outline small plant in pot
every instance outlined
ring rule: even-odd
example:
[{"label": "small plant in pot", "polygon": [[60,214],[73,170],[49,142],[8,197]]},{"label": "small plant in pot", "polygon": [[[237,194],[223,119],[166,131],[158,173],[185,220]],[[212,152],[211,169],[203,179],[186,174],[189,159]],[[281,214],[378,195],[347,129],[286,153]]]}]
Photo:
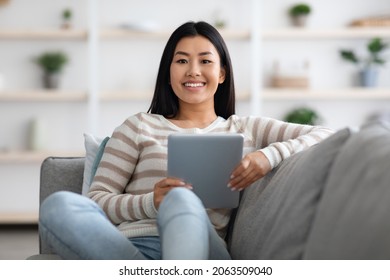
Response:
[{"label": "small plant in pot", "polygon": [[67,8],[62,11],[62,23],[61,27],[64,29],[68,29],[72,27],[71,20],[72,22],[72,16],[73,14],[71,9]]},{"label": "small plant in pot", "polygon": [[51,89],[55,89],[59,87],[60,75],[64,66],[68,63],[68,59],[67,55],[63,52],[59,51],[55,51],[51,52],[46,52],[37,57],[35,61],[42,68],[43,72],[43,84],[44,88]]},{"label": "small plant in pot", "polygon": [[301,27],[306,25],[308,16],[311,12],[311,7],[307,4],[303,3],[299,3],[290,7],[289,12],[290,18],[291,16],[292,24],[295,26]]},{"label": "small plant in pot", "polygon": [[314,110],[310,108],[306,107],[302,107],[294,109],[292,111],[288,112],[284,118],[285,121],[287,122],[300,124],[315,125],[319,124],[319,123],[321,119],[317,112]]},{"label": "small plant in pot", "polygon": [[381,38],[374,38],[369,41],[367,45],[368,57],[364,58],[358,57],[353,50],[345,49],[341,49],[339,53],[342,59],[355,65],[359,68],[360,80],[360,84],[364,87],[375,87],[377,83],[378,67],[384,65],[386,61],[381,55],[390,45],[387,43],[383,42]]}]

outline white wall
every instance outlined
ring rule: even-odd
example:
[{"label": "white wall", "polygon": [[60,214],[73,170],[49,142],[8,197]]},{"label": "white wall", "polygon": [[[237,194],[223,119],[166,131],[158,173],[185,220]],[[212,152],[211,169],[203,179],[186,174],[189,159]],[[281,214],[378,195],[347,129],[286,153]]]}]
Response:
[{"label": "white wall", "polygon": [[[204,0],[188,2],[176,0],[100,0],[99,23],[101,27],[113,27],[136,22],[152,22],[164,30],[172,30],[187,20],[204,20],[213,22],[219,9],[219,16],[227,19],[228,27],[236,29],[251,27],[251,1],[221,0],[216,1]],[[35,117],[42,119],[48,128],[48,149],[83,150],[83,132],[88,131],[86,102],[53,103],[49,102],[22,103],[18,102],[0,102],[0,149],[23,149],[27,148],[28,124]],[[276,40],[263,42],[262,64],[264,84],[268,86],[274,60],[280,60],[285,65],[295,65],[306,59],[310,60],[311,88],[316,89],[348,88],[354,85],[353,75],[356,69],[339,58],[338,53],[339,48],[354,48],[362,54],[367,40],[323,40]],[[61,89],[87,90],[88,85],[87,42],[78,40],[0,40],[0,72],[5,79],[5,90],[39,89],[41,72],[32,61],[33,57],[46,50],[61,49],[70,54],[70,62],[63,74]],[[136,40],[103,40],[100,45],[100,86],[102,90],[132,89],[152,92],[159,62],[165,41],[156,39]],[[74,10],[74,28],[86,29],[88,21],[87,0],[50,1],[46,0],[11,0],[8,6],[0,7],[0,28],[57,28],[60,24],[60,12],[68,6]],[[281,119],[287,111],[298,106],[307,105],[317,109],[324,119],[323,124],[336,129],[349,125],[358,126],[372,113],[378,111],[390,111],[389,100],[373,101],[330,100],[326,101],[266,101],[262,106],[262,114]],[[388,14],[390,10],[389,0],[308,0],[313,9],[308,28],[322,28],[343,27],[356,18]],[[0,194],[14,198],[19,190],[31,185],[25,193],[32,197],[30,203],[23,201],[24,208],[36,209],[38,200],[38,164],[17,166],[0,164]],[[105,102],[100,105],[98,132],[99,136],[109,135],[126,117],[139,111],[147,111],[149,101],[124,102]],[[237,91],[250,91],[251,52],[249,43],[244,41],[227,40],[234,66]],[[289,26],[289,20],[286,14],[288,7],[297,1],[287,0],[261,0],[261,10],[258,14],[261,19],[262,28],[280,28]],[[386,66],[380,73],[379,87],[390,87],[390,67]],[[239,102],[237,112],[242,115],[250,113],[250,103]],[[11,203],[0,205],[0,211],[11,207]]]}]

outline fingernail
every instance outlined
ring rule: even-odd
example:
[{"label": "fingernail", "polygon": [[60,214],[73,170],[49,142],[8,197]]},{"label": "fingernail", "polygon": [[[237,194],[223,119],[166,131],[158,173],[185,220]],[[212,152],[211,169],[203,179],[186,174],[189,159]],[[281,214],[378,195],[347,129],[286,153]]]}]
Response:
[{"label": "fingernail", "polygon": [[227,187],[230,188],[231,186],[230,182],[229,184],[228,182]]},{"label": "fingernail", "polygon": [[232,175],[231,174],[230,179],[232,179],[236,176]]},{"label": "fingernail", "polygon": [[231,188],[231,191],[236,191],[236,188]]}]

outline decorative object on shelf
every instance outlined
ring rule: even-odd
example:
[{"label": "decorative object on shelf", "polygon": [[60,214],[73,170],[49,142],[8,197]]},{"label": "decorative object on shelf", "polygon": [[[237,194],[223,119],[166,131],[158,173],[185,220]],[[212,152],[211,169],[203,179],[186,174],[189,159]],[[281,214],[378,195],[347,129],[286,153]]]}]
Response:
[{"label": "decorative object on shelf", "polygon": [[349,50],[343,49],[339,51],[340,55],[343,59],[360,67],[359,73],[361,86],[366,87],[375,87],[377,84],[378,66],[385,64],[385,60],[379,55],[389,47],[388,43],[383,42],[381,38],[373,38],[368,42],[367,46],[367,50],[369,54],[368,58],[363,59],[358,57],[353,50]]},{"label": "decorative object on shelf", "polygon": [[0,92],[4,90],[5,86],[5,81],[4,77],[2,73],[0,73]]},{"label": "decorative object on shelf", "polygon": [[351,22],[350,26],[357,27],[389,27],[390,25],[390,15],[385,15],[381,16],[371,17],[360,19],[358,19]]},{"label": "decorative object on shelf", "polygon": [[311,12],[311,7],[307,4],[303,3],[299,3],[290,7],[289,12],[290,18],[291,16],[292,23],[294,26],[301,27],[305,26],[307,23],[307,19],[309,15]]},{"label": "decorative object on shelf", "polygon": [[9,4],[10,0],[0,0],[0,6],[4,6],[8,4]]},{"label": "decorative object on shelf", "polygon": [[34,151],[40,151],[45,150],[46,146],[46,134],[47,128],[46,130],[45,124],[43,120],[39,118],[34,118],[30,121],[29,128],[29,133],[28,146],[29,150]]},{"label": "decorative object on shelf", "polygon": [[158,22],[151,20],[144,20],[142,21],[137,21],[120,24],[119,28],[140,32],[155,32],[159,30],[161,26],[160,25]]},{"label": "decorative object on shelf", "polygon": [[314,125],[318,125],[320,121],[320,117],[318,113],[315,110],[308,107],[300,107],[302,108],[298,108],[294,109],[285,115],[284,120],[291,123],[303,124]]},{"label": "decorative object on shelf", "polygon": [[72,22],[71,24],[73,14],[72,10],[69,8],[67,8],[62,11],[62,22],[61,27],[64,29],[68,29],[72,27]]},{"label": "decorative object on shelf", "polygon": [[283,68],[285,69],[281,69],[279,61],[275,61],[273,67],[273,73],[271,77],[271,86],[278,88],[308,88],[309,86],[308,69],[309,71],[309,62],[305,61],[302,66],[304,67],[295,65],[294,67],[289,67],[289,69]]},{"label": "decorative object on shelf", "polygon": [[43,72],[43,82],[44,88],[51,89],[55,89],[59,87],[60,77],[61,71],[68,61],[68,58],[66,54],[60,51],[55,51],[51,52],[46,52],[42,54],[36,59],[36,63],[42,68]]},{"label": "decorative object on shelf", "polygon": [[221,12],[220,10],[216,10],[214,13],[214,27],[218,29],[222,29],[227,27],[226,26],[227,24],[225,19],[223,19],[222,15],[221,17]]}]

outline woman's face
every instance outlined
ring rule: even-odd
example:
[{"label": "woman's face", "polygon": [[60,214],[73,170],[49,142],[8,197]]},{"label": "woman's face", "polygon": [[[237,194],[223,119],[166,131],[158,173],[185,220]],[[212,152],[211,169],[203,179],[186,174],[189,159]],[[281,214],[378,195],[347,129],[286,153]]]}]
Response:
[{"label": "woman's face", "polygon": [[221,64],[219,55],[213,44],[206,38],[202,36],[196,36],[194,37],[185,37],[179,41],[176,47],[170,69],[170,80],[172,88],[181,103],[196,104],[210,103],[214,104],[214,95],[219,84],[224,82],[225,78],[225,71]]}]

